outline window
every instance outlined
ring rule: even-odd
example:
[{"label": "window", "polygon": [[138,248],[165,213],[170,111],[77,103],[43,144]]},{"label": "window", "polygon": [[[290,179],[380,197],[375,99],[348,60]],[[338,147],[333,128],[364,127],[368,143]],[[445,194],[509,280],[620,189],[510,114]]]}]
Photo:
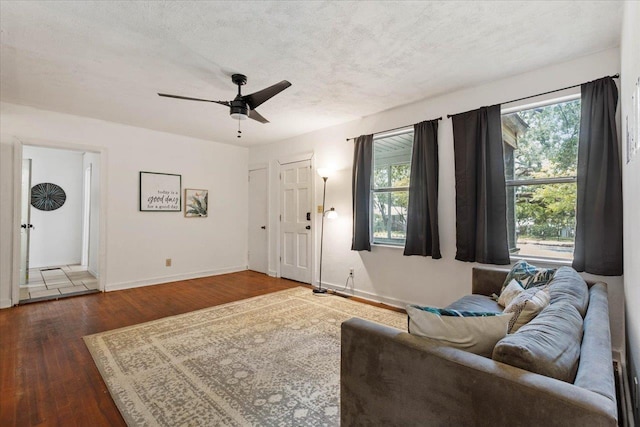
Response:
[{"label": "window", "polygon": [[572,259],[574,246],[576,197],[576,180],[578,141],[580,122],[580,98],[503,114],[502,121],[507,197],[507,221],[510,252],[514,255],[549,258]]},{"label": "window", "polygon": [[414,129],[411,128],[373,138],[373,161],[372,192],[371,199],[372,203],[371,226],[373,238],[373,243],[403,246],[405,242],[411,160]]}]

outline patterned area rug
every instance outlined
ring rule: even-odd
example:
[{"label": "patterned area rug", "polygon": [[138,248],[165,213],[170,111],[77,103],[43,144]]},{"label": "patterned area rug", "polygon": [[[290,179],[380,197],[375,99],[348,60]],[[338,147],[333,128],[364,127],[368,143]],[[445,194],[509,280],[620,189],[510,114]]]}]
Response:
[{"label": "patterned area rug", "polygon": [[85,337],[85,341],[121,413],[129,426],[339,426],[340,323],[352,317],[364,318],[406,330],[406,315],[348,300],[337,296],[317,297],[308,288],[296,288]]}]

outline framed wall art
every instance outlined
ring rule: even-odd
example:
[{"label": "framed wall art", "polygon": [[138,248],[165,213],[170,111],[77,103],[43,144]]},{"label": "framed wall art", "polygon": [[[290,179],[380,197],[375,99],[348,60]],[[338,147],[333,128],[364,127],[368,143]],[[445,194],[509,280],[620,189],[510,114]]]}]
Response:
[{"label": "framed wall art", "polygon": [[33,186],[31,190],[31,205],[37,209],[44,211],[53,211],[63,206],[66,200],[66,192],[59,186],[52,183],[40,183]]},{"label": "framed wall art", "polygon": [[185,208],[184,213],[185,217],[208,217],[208,190],[200,189],[185,189]]},{"label": "framed wall art", "polygon": [[181,175],[141,171],[139,182],[140,193],[139,208],[140,211],[177,212],[181,212]]}]

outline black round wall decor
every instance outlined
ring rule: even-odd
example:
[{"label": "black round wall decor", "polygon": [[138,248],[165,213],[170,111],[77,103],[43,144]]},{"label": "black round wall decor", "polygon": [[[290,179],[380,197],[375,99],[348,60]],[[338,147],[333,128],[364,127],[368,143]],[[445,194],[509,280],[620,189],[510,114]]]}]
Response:
[{"label": "black round wall decor", "polygon": [[31,190],[31,205],[37,209],[45,211],[51,211],[59,208],[66,202],[66,194],[60,186],[52,183],[41,183],[33,186]]}]

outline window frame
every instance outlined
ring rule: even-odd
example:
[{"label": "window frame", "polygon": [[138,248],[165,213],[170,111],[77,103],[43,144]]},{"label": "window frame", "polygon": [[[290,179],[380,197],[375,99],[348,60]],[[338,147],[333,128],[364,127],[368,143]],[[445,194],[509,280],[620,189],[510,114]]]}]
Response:
[{"label": "window frame", "polygon": [[[374,198],[376,194],[385,194],[406,192],[408,197],[410,182],[408,186],[394,187],[385,187],[375,188],[375,174],[376,168],[375,143],[380,140],[391,137],[409,134],[413,134],[414,130],[413,126],[409,126],[403,128],[383,133],[375,134],[373,138],[372,159],[370,190],[370,204],[369,209],[370,215],[370,219],[369,223],[371,244],[377,246],[387,246],[397,248],[404,248],[406,241],[406,229],[405,232],[405,238],[400,239],[386,238],[376,238],[374,234],[374,223],[375,219],[374,212]],[[412,136],[408,162],[409,168],[409,182],[411,173],[411,159],[413,148],[413,138]],[[403,162],[391,162],[387,165],[389,173],[389,180],[391,180],[391,169],[393,166],[407,164]],[[387,227],[387,233],[390,234],[391,221]],[[388,209],[392,209],[391,204]]]},{"label": "window frame", "polygon": [[[575,183],[577,192],[577,175],[570,175],[566,176],[541,178],[517,179],[505,179],[505,190],[514,189],[520,187],[532,187],[551,184],[556,184]],[[559,97],[550,98],[542,101],[501,109],[501,121],[502,116],[528,110],[580,100],[581,102],[581,92],[575,91],[574,93]],[[539,255],[532,256],[517,252],[509,254],[512,262],[522,259],[534,259],[543,261],[550,264],[567,265],[571,265],[574,257],[569,258],[545,256]],[[515,230],[515,223],[510,227],[514,228],[514,235],[516,243],[518,235]],[[503,145],[507,145],[503,136]],[[575,228],[574,230],[574,246],[575,244]],[[577,168],[577,157],[576,159],[576,170]],[[515,198],[514,200],[514,210],[515,208]]]}]

